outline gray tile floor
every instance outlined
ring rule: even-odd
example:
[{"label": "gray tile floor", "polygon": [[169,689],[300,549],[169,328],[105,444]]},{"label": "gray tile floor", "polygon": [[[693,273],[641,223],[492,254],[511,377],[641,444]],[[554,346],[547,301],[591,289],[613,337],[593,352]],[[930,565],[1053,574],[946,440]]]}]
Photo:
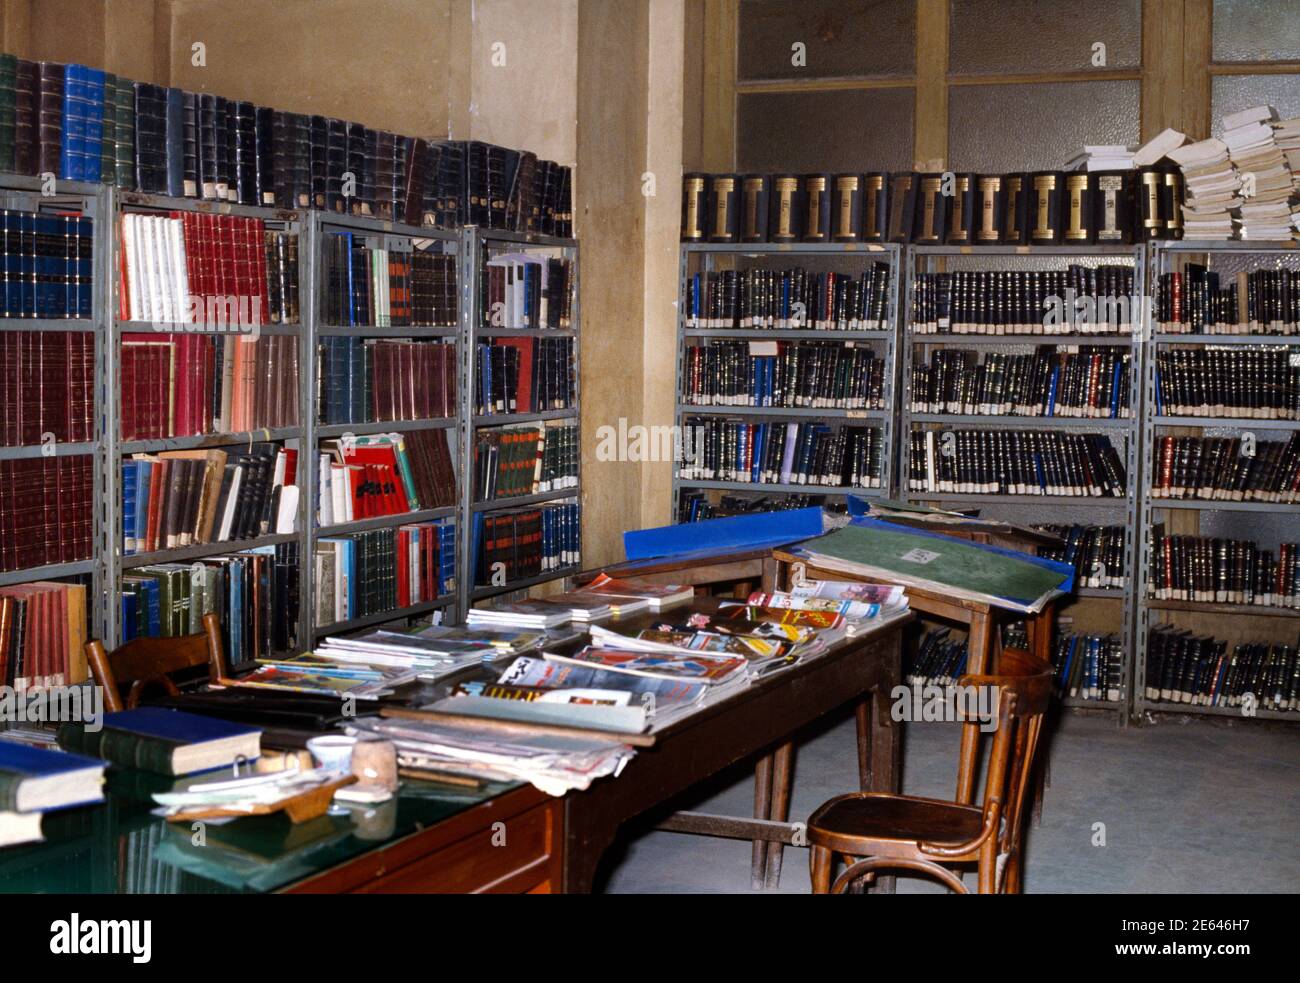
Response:
[{"label": "gray tile floor", "polygon": [[[1153,725],[1120,730],[1111,718],[1070,714],[1061,719],[1051,739],[1051,784],[1045,795],[1041,825],[1028,831],[1024,891],[1041,893],[1300,892],[1300,730],[1168,717]],[[627,829],[606,858],[603,889],[613,893],[725,893],[749,891],[749,843],[649,830],[644,825]],[[856,770],[852,719],[846,713],[807,733],[797,752],[791,817],[803,820],[825,799],[854,787]],[[905,724],[903,785],[907,793],[946,797],[952,795],[959,728],[954,724]],[[676,807],[742,815],[752,810],[752,774],[735,769],[677,803]],[[787,848],[780,893],[806,893],[809,889],[806,850]],[[913,878],[899,879],[899,893],[938,892],[939,885]],[[1096,823],[1104,824],[1105,846],[1093,845]]]}]

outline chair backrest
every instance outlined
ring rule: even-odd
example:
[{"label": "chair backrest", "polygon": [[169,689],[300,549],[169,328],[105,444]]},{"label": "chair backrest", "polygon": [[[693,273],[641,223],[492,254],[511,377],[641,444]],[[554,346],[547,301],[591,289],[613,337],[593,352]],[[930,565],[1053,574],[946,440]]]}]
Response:
[{"label": "chair backrest", "polygon": [[[958,683],[964,687],[989,687],[989,699],[996,698],[996,727],[989,755],[983,804],[985,822],[1003,820],[999,852],[1005,853],[1018,844],[1023,808],[1041,732],[1043,719],[1051,701],[1053,669],[1050,665],[1019,649],[1007,648],[1001,653],[998,674],[963,676]],[[968,733],[978,734],[982,721],[969,719],[962,724]],[[990,705],[987,700],[980,700],[982,706]]]},{"label": "chair backrest", "polygon": [[[160,685],[174,693],[177,687],[167,678],[170,674],[206,664],[209,670],[209,679],[215,682],[227,676],[219,619],[214,613],[203,615],[203,631],[197,634],[168,638],[144,637],[133,639],[109,653],[99,638],[86,643],[87,658],[96,683],[103,688],[106,710],[113,712],[135,706],[147,685]],[[131,685],[128,695],[124,700],[120,686]]]}]

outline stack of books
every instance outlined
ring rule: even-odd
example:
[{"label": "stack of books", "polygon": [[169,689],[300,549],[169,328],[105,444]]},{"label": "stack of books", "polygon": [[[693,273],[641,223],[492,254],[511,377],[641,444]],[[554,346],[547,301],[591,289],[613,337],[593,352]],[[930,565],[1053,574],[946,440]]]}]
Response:
[{"label": "stack of books", "polygon": [[1133,160],[1136,147],[1123,145],[1085,145],[1082,152],[1065,165],[1065,171],[1082,171],[1091,172],[1100,171],[1131,170],[1134,166]]},{"label": "stack of books", "polygon": [[605,597],[616,615],[623,616],[642,610],[660,612],[680,605],[690,600],[694,595],[694,588],[690,586],[651,583],[633,578],[614,578],[602,573],[581,589],[583,593]]},{"label": "stack of books", "polygon": [[551,629],[569,624],[573,619],[571,611],[564,603],[541,599],[531,599],[510,603],[504,603],[488,607],[470,609],[466,621],[470,627],[501,628]]},{"label": "stack of books", "polygon": [[1185,238],[1197,240],[1225,240],[1234,237],[1231,210],[1241,205],[1242,199],[1237,196],[1242,183],[1230,160],[1227,144],[1220,140],[1212,138],[1174,148],[1166,155],[1182,168],[1185,187],[1185,199],[1182,207]]},{"label": "stack of books", "polygon": [[105,762],[11,740],[0,740],[0,847],[43,840],[42,817],[47,812],[103,801],[102,785]]},{"label": "stack of books", "polygon": [[1242,182],[1241,197],[1245,200],[1240,208],[1241,238],[1248,240],[1274,241],[1292,239],[1291,210],[1288,203],[1292,192],[1292,176],[1282,152],[1277,145],[1272,124],[1272,108],[1267,106],[1257,106],[1225,117],[1223,137],[1233,164]]},{"label": "stack of books", "polygon": [[1296,231],[1300,233],[1300,117],[1293,117],[1285,120],[1272,122],[1272,126],[1277,147],[1281,151],[1291,173],[1292,187],[1291,196],[1292,224]]}]

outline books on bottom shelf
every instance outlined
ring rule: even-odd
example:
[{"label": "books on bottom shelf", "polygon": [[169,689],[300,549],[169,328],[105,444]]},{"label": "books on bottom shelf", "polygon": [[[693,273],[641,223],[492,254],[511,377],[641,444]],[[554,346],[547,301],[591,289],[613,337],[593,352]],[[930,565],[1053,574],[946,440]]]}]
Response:
[{"label": "books on bottom shelf", "polygon": [[1146,699],[1151,702],[1240,709],[1243,716],[1252,716],[1256,710],[1293,711],[1300,709],[1300,644],[1248,642],[1231,646],[1229,642],[1168,624],[1152,626],[1148,635],[1145,678],[1141,681]]}]

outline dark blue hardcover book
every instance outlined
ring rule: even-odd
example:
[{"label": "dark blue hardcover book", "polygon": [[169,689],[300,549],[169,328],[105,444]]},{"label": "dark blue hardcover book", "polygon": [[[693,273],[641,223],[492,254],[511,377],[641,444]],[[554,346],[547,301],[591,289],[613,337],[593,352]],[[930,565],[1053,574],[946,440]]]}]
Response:
[{"label": "dark blue hardcover book", "polygon": [[137,461],[127,461],[122,464],[122,508],[123,552],[128,555],[136,552],[137,483]]},{"label": "dark blue hardcover book", "polygon": [[104,763],[96,759],[12,741],[0,741],[0,812],[34,812],[65,808],[103,800],[102,787]]}]

